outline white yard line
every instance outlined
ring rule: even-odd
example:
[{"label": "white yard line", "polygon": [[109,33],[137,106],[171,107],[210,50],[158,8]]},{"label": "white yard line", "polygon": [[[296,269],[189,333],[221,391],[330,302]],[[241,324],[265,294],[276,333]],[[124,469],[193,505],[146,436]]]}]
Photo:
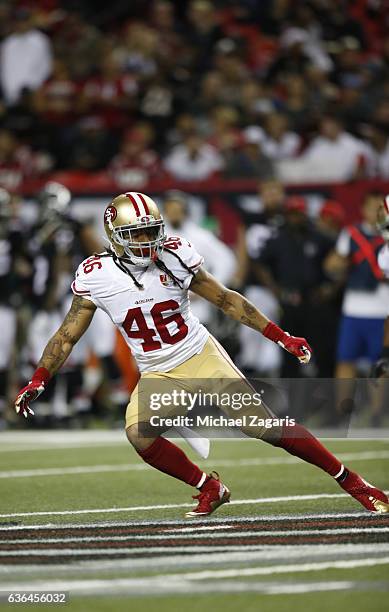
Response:
[{"label": "white yard line", "polygon": [[176,532],[180,533],[205,532],[209,531],[212,532],[218,530],[225,530],[232,529],[234,525],[228,524],[216,524],[214,525],[207,525],[203,526],[199,525],[194,525],[190,527],[184,527],[168,529],[164,529],[164,533],[176,533]]},{"label": "white yard line", "polygon": [[289,573],[294,572],[302,572],[321,571],[331,569],[351,569],[361,567],[370,567],[389,564],[389,555],[378,559],[374,558],[368,558],[352,560],[328,561],[315,563],[289,564],[272,567],[260,567],[231,569],[194,572],[172,575],[170,573],[169,578],[173,579],[181,577],[186,580],[205,580],[209,579],[213,580],[239,577]]},{"label": "white yard line", "polygon": [[[120,447],[124,448],[128,448],[128,443],[124,438],[123,440],[114,442],[94,442],[74,443],[70,442],[66,443],[56,443],[39,445],[38,443],[29,445],[15,443],[13,447],[7,444],[0,445],[0,453],[18,453],[23,452],[46,451],[50,451],[74,449],[79,449],[110,448],[116,448]],[[3,443],[1,439],[1,432],[0,435],[0,439]]]},{"label": "white yard line", "polygon": [[209,525],[211,530],[216,525],[224,525],[230,523],[242,522],[246,523],[255,522],[260,522],[292,520],[321,519],[362,518],[369,518],[375,516],[365,511],[360,512],[326,513],[271,515],[265,515],[245,517],[218,517],[206,518],[189,523],[187,519],[137,520],[129,522],[125,521],[94,522],[80,523],[53,523],[9,525],[2,525],[0,522],[0,532],[7,531],[21,530],[26,531],[32,530],[51,529],[59,530],[64,529],[75,529],[117,527],[156,526],[161,527],[171,525],[192,525],[187,529],[198,529],[201,524],[205,523]]},{"label": "white yard line", "polygon": [[[277,595],[300,594],[332,591],[349,590],[355,589],[358,585],[357,583],[350,581],[333,581],[329,582],[323,581],[322,582],[312,583],[304,583],[289,585],[268,585],[264,586],[262,592],[269,595]],[[249,590],[250,588],[250,583],[246,583]]]},{"label": "white yard line", "polygon": [[[230,538],[241,537],[243,538],[256,536],[260,537],[265,536],[285,536],[316,535],[320,534],[325,535],[340,535],[351,534],[374,533],[385,533],[389,532],[389,527],[350,527],[348,528],[311,529],[301,530],[294,529],[288,530],[287,529],[281,530],[236,530],[223,533],[208,534],[195,532],[190,534],[185,533],[181,535],[182,531],[177,529],[175,535],[167,535],[163,534],[155,535],[141,535],[131,536],[135,539],[149,539],[153,540],[168,539],[189,539],[193,538],[200,539]],[[33,539],[31,542],[37,541]]]},{"label": "white yard line", "polygon": [[[44,567],[45,575],[53,574],[57,577],[63,573],[109,571],[132,571],[173,568],[177,570],[186,567],[213,565],[218,564],[230,565],[236,563],[271,562],[299,561],[302,557],[307,561],[332,557],[338,561],[340,556],[344,557],[389,554],[389,543],[359,544],[345,544],[274,545],[192,546],[180,546],[174,548],[174,554],[164,555],[142,558],[135,558],[132,554],[131,558],[95,560],[81,560],[47,566]],[[24,565],[6,564],[0,564],[0,575],[34,573],[42,575],[42,564],[29,564]],[[147,553],[154,555],[165,552],[167,548],[151,546],[137,548],[134,552],[138,556]]]},{"label": "white yard line", "polygon": [[[279,537],[322,535],[339,535],[373,533],[389,533],[389,527],[367,527],[359,528],[351,527],[349,528],[290,530],[258,530],[254,531],[246,530],[240,530],[212,533],[195,532],[189,533],[182,533],[183,530],[176,530],[175,534],[166,534],[164,531],[157,535],[151,534],[132,534],[117,536],[100,536],[94,535],[90,536],[72,537],[29,538],[1,540],[1,544],[31,544],[36,543],[49,544],[93,542],[99,542],[116,541],[116,542],[145,540],[149,541],[168,540],[178,540],[193,539],[200,540],[205,539],[232,538],[267,537],[275,536]],[[224,530],[231,529],[230,525],[224,528]],[[218,529],[216,525],[214,529]]]},{"label": "white yard line", "polygon": [[[134,506],[115,508],[74,510],[54,511],[20,512],[22,513],[4,513],[0,514],[0,518],[27,517],[37,516],[72,515],[95,514],[101,514],[157,510],[174,509],[192,507],[194,503],[182,503],[180,504],[165,504],[141,506]],[[294,501],[302,502],[311,500],[344,498],[349,497],[348,494],[339,493],[337,494],[331,494],[299,495],[249,499],[237,500],[230,502],[231,505],[236,505],[261,504]]]},{"label": "white yard line", "polygon": [[3,443],[10,444],[28,444],[37,446],[47,444],[52,445],[64,443],[68,444],[103,443],[114,443],[122,441],[127,442],[124,429],[116,430],[57,430],[18,431],[4,431],[0,433],[0,437]]},{"label": "white yard line", "polygon": [[[70,591],[72,596],[92,596],[99,595],[108,596],[143,595],[155,597],[170,594],[179,594],[185,596],[191,596],[208,593],[259,593],[267,595],[275,595],[300,594],[325,591],[357,590],[359,582],[345,581],[295,583],[291,585],[277,584],[251,581],[247,582],[232,580],[234,581],[206,582],[197,584],[186,581],[171,581],[165,582],[156,580],[156,578],[135,578],[130,580],[122,579],[116,580],[112,586],[103,580],[88,581],[84,586],[82,581],[78,581],[78,585]],[[132,606],[129,600],[128,605]]]},{"label": "white yard line", "polygon": [[[124,429],[110,431],[90,430],[81,430],[27,431],[8,431],[0,433],[0,452],[12,452],[47,451],[60,449],[87,448],[111,446],[128,446]],[[350,430],[347,437],[337,437],[335,430],[323,430],[314,432],[320,439],[346,443],[371,442],[378,444],[387,444],[389,437],[389,429],[374,430],[370,429]],[[240,442],[244,439],[245,443],[257,444],[254,439],[231,437],[227,438],[212,438],[212,444]],[[179,442],[182,438],[175,438]]]},{"label": "white yard line", "polygon": [[[316,572],[332,569],[351,569],[365,567],[375,567],[389,564],[389,556],[379,559],[369,557],[364,559],[319,562],[264,566],[248,568],[236,568],[230,569],[190,572],[184,572],[176,574],[162,574],[145,578],[121,578],[99,579],[53,580],[1,583],[2,591],[35,591],[39,590],[50,591],[71,591],[72,595],[81,594],[86,591],[92,591],[96,595],[113,591],[118,593],[122,588],[136,590],[137,587],[147,587],[151,593],[155,589],[162,591],[169,587],[180,588],[185,591],[198,588],[198,583],[210,580],[213,587],[217,586],[217,580],[258,576],[270,576],[282,574]],[[324,587],[327,583],[323,581],[320,585]],[[349,582],[342,582],[343,588]],[[191,582],[197,583],[195,587]]]},{"label": "white yard line", "polygon": [[[130,463],[122,464],[108,464],[85,466],[81,466],[22,470],[0,471],[0,479],[17,478],[23,478],[88,474],[97,473],[120,472],[143,471],[150,469],[148,465],[143,463],[132,464]],[[254,458],[237,460],[219,459],[205,461],[204,463],[214,467],[252,467],[284,465],[302,463],[301,459],[294,457],[287,456],[283,457]],[[340,458],[344,461],[362,461],[384,459],[389,459],[389,450],[381,451],[365,451],[350,453],[339,453]]]},{"label": "white yard line", "polygon": [[35,477],[60,476],[98,473],[142,471],[149,469],[147,464],[129,464],[111,464],[84,466],[79,466],[63,468],[49,468],[24,470],[0,471],[0,479],[28,478]]},{"label": "white yard line", "polygon": [[[110,596],[126,596],[143,595],[157,597],[164,595],[179,595],[192,597],[199,594],[232,593],[254,593],[268,595],[277,595],[300,594],[327,591],[350,591],[358,589],[359,583],[350,581],[296,583],[292,585],[277,585],[255,581],[246,582],[234,580],[215,583],[209,583],[195,584],[184,581],[176,582],[160,583],[152,579],[146,579],[142,578],[129,581],[123,581],[120,585],[116,583],[112,588],[104,583],[101,586],[101,592],[95,581],[92,585],[82,588],[73,589],[70,595],[83,596],[93,596],[97,595]],[[131,607],[131,598],[127,604]]]},{"label": "white yard line", "polygon": [[[35,516],[59,516],[72,515],[95,514],[101,514],[158,510],[174,509],[192,507],[194,503],[183,503],[179,504],[165,504],[141,506],[134,506],[114,508],[72,510],[50,511],[25,512],[15,513],[4,513],[0,514],[0,518],[32,517]],[[262,504],[295,501],[302,502],[311,500],[345,498],[350,496],[340,492],[339,494],[326,494],[304,495],[283,496],[275,497],[235,500],[229,503],[233,505]]]}]

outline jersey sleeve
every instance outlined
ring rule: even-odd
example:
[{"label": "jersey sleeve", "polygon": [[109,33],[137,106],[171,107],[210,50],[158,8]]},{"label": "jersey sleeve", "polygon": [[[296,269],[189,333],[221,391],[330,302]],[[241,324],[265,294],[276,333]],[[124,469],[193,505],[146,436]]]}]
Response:
[{"label": "jersey sleeve", "polygon": [[71,289],[74,295],[82,297],[86,299],[95,303],[92,294],[92,289],[85,273],[84,274],[83,262],[78,268],[76,272],[75,277],[71,285]]},{"label": "jersey sleeve", "polygon": [[170,261],[166,262],[168,266],[177,277],[182,282],[185,289],[188,289],[193,278],[193,277],[204,263],[204,257],[198,253],[194,246],[187,240],[181,237],[176,236],[172,237],[168,237],[164,244],[164,248],[167,253]]}]

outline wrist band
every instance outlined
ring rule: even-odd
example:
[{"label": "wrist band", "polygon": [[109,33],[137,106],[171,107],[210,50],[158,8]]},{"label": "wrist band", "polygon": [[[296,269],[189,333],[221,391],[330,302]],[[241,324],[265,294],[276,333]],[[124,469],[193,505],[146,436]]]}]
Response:
[{"label": "wrist band", "polygon": [[284,340],[285,336],[285,332],[279,327],[274,323],[270,321],[266,326],[262,332],[263,335],[269,339],[276,343],[280,341],[282,342]]},{"label": "wrist band", "polygon": [[46,386],[49,381],[51,377],[51,376],[49,372],[46,368],[42,367],[39,367],[34,373],[31,380],[33,382],[39,382],[44,384]]}]

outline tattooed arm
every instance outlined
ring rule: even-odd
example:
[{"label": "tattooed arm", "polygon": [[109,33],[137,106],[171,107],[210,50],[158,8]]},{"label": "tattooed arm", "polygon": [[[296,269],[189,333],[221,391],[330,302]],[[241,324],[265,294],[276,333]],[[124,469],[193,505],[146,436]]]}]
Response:
[{"label": "tattooed arm", "polygon": [[61,326],[49,341],[46,346],[37,368],[32,377],[31,381],[22,389],[19,392],[15,402],[15,409],[17,413],[22,413],[26,418],[31,414],[35,414],[30,407],[30,403],[34,401],[45,389],[50,379],[61,367],[71,352],[73,347],[85,332],[89,326],[93,317],[96,307],[93,303],[81,297],[74,296],[71,307],[64,320]]},{"label": "tattooed arm", "polygon": [[38,364],[38,368],[46,368],[52,377],[58,370],[59,370],[71,352],[73,347],[85,332],[91,323],[96,307],[92,302],[83,298],[78,296],[74,296],[70,310],[68,311],[62,324],[49,341]]},{"label": "tattooed arm", "polygon": [[270,320],[250,302],[243,296],[236,292],[228,289],[222,285],[210,274],[201,268],[191,282],[190,289],[199,296],[204,298],[218,307],[227,315],[236,320],[261,333],[266,337],[271,340],[296,357],[302,363],[308,363],[311,356],[312,350],[305,338],[291,336],[289,333],[285,332]]},{"label": "tattooed arm", "polygon": [[193,292],[207,300],[218,307],[227,315],[259,332],[263,332],[270,320],[262,313],[249,301],[245,297],[238,293],[228,289],[221,284],[209,273],[201,268],[191,282],[190,288]]}]

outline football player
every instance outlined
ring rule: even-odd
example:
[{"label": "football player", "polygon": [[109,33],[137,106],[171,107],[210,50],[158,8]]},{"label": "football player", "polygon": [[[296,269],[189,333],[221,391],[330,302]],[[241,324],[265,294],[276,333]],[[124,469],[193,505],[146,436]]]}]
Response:
[{"label": "football player", "polygon": [[[389,195],[386,195],[383,200],[382,206],[378,209],[378,218],[377,227],[385,241],[385,244],[380,251],[378,255],[378,263],[387,278],[389,278]],[[382,352],[379,360],[374,364],[373,375],[378,378],[389,376],[389,317],[385,320],[384,329],[384,335]]]},{"label": "football player", "polygon": [[[32,230],[32,237],[30,245],[31,258],[34,263],[34,273],[33,286],[35,313],[29,328],[29,345],[31,361],[36,364],[45,345],[45,335],[49,336],[56,330],[71,302],[70,280],[76,268],[84,258],[101,249],[102,246],[91,226],[77,219],[72,210],[72,195],[65,185],[50,180],[37,195],[39,210],[38,219]],[[98,356],[110,389],[119,388],[120,372],[112,355],[116,341],[114,325],[101,309],[94,319],[93,323],[68,362],[64,378],[68,403],[74,410],[70,411],[88,417],[89,399],[84,392],[85,382],[83,370],[90,349]],[[49,412],[42,405],[40,413]],[[51,403],[50,392],[46,403]],[[112,403],[112,392],[107,404]],[[51,394],[55,393],[55,387],[51,387]]]},{"label": "football player", "polygon": [[0,338],[0,427],[2,424],[10,382],[10,364],[14,364],[15,352],[15,342],[17,334],[18,320],[17,313],[28,294],[29,279],[32,271],[25,248],[25,242],[21,222],[17,213],[18,199],[3,188],[0,188],[0,327],[1,331]]},{"label": "football player", "polygon": [[[189,289],[219,307],[225,314],[257,331],[289,352],[302,362],[307,364],[311,355],[310,346],[304,338],[291,336],[272,322],[240,294],[224,287],[203,268],[203,259],[191,244],[178,236],[170,237],[165,236],[164,222],[157,205],[149,196],[140,193],[130,192],[118,196],[107,207],[104,214],[104,226],[110,245],[108,251],[85,260],[79,267],[72,287],[74,294],[73,303],[60,328],[48,342],[31,381],[19,392],[15,405],[16,411],[26,417],[33,412],[30,405],[44,390],[50,379],[64,363],[73,347],[89,326],[97,308],[103,309],[117,326],[134,354],[141,373],[141,378],[131,397],[126,414],[126,435],[143,460],[155,468],[198,489],[197,506],[187,514],[188,518],[208,515],[230,499],[230,491],[215,472],[208,475],[192,462],[180,448],[153,430],[148,419],[150,406],[145,384],[154,380],[161,386],[167,382],[175,389],[198,391],[198,379],[208,390],[222,392],[239,385],[250,393],[251,387],[219,344],[191,313],[188,297]],[[389,511],[388,497],[384,493],[347,468],[301,425],[262,427],[259,423],[257,427],[242,427],[244,433],[279,447],[327,472],[346,491],[370,511],[384,513]],[[262,402],[254,413],[265,420],[275,416]],[[182,406],[171,407],[169,416],[182,414]],[[232,407],[220,407],[230,416]]]}]

